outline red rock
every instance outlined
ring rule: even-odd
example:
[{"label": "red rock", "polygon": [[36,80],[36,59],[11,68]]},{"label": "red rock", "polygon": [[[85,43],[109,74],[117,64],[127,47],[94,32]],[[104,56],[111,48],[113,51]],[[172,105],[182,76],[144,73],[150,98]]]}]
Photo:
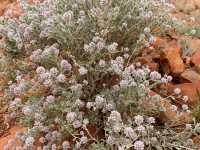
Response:
[{"label": "red rock", "polygon": [[160,37],[156,37],[156,39],[154,43],[153,44],[154,47],[163,47],[167,44],[167,40],[164,38]]},{"label": "red rock", "polygon": [[176,112],[173,112],[170,107],[173,105],[169,102],[171,101],[165,100],[161,100],[161,107],[165,109],[165,111],[161,113],[160,117],[159,117],[161,121],[162,122],[166,122],[171,121],[176,119]]},{"label": "red rock", "polygon": [[[189,55],[191,54],[191,55],[200,49],[200,39],[198,38],[193,37],[189,36],[179,36],[178,41],[180,43],[182,42],[180,41],[185,41],[188,45],[190,49],[189,53],[188,51]],[[193,21],[192,24],[193,25],[194,25]],[[191,16],[193,16],[192,14]]]},{"label": "red rock", "polygon": [[198,73],[193,69],[188,69],[184,71],[181,75],[181,77],[190,82],[200,81],[200,74]]},{"label": "red rock", "polygon": [[192,62],[195,64],[200,64],[200,51],[197,51],[192,57]]},{"label": "red rock", "polygon": [[196,7],[195,0],[175,0],[175,4],[176,8],[180,11],[182,11],[186,13],[190,13],[189,12],[196,9]]},{"label": "red rock", "polygon": [[4,12],[7,7],[10,3],[10,0],[0,0],[0,16],[3,15]]},{"label": "red rock", "polygon": [[143,56],[145,57],[140,57],[139,56],[138,61],[142,63],[140,64],[147,65],[148,66],[150,70],[158,70],[159,66],[159,64],[155,63],[152,58],[152,56]]},{"label": "red rock", "polygon": [[194,137],[193,140],[193,141],[198,147],[200,150],[200,135],[198,135]]},{"label": "red rock", "polygon": [[176,126],[192,122],[192,115],[190,115],[190,114],[186,112],[181,114],[182,115],[177,115],[177,113],[173,111],[172,111],[171,107],[172,105],[170,101],[171,100],[161,100],[161,106],[166,110],[160,114],[160,118],[159,116],[161,122],[166,123],[164,122],[173,123],[172,126]]},{"label": "red rock", "polygon": [[[1,137],[0,140],[0,149],[2,150],[3,148],[7,143],[10,139],[15,139],[16,133],[19,132],[26,132],[26,129],[20,126],[16,126],[12,127],[9,131],[9,134],[6,136]],[[20,145],[19,141],[18,143],[17,141],[17,145]]]},{"label": "red rock", "polygon": [[13,2],[15,3],[10,4],[8,8],[9,11],[10,9],[12,13],[12,17],[17,18],[23,13],[23,12],[18,3],[17,2]]},{"label": "red rock", "polygon": [[198,102],[200,98],[198,94],[198,90],[200,93],[200,81],[198,81],[191,83],[187,83],[179,84],[174,86],[174,90],[176,88],[180,88],[181,90],[181,94],[184,96],[188,96],[189,98],[188,103],[191,107],[192,106],[198,103]]},{"label": "red rock", "polygon": [[4,92],[2,91],[0,91],[0,97],[3,97],[4,96]]},{"label": "red rock", "polygon": [[176,44],[170,44],[168,48],[165,48],[164,53],[164,57],[167,61],[167,62],[172,73],[176,74],[180,74],[181,73],[185,70],[185,66],[180,54],[180,47]]},{"label": "red rock", "polygon": [[198,8],[200,9],[200,0],[194,0],[197,7]]},{"label": "red rock", "polygon": [[191,59],[192,62],[199,71],[200,69],[200,50],[198,51],[192,56],[192,61]]}]

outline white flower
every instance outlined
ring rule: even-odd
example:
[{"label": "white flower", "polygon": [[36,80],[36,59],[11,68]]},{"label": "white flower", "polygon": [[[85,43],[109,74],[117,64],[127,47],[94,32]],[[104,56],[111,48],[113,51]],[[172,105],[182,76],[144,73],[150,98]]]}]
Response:
[{"label": "white flower", "polygon": [[85,144],[89,141],[88,140],[87,136],[82,136],[80,139],[80,144]]},{"label": "white flower", "polygon": [[47,79],[42,83],[47,87],[49,87],[53,85],[53,81],[51,79]]},{"label": "white flower", "polygon": [[89,124],[89,121],[86,117],[83,121],[84,126],[85,125]]},{"label": "white flower", "polygon": [[72,92],[77,94],[78,93],[82,93],[82,85],[80,84],[74,84],[76,85],[72,85],[70,88]]},{"label": "white flower", "polygon": [[134,142],[134,149],[137,150],[144,150],[144,148],[145,146],[143,141],[138,141],[140,140]]},{"label": "white flower", "polygon": [[108,51],[112,53],[115,52],[118,46],[118,43],[114,43],[108,46]]},{"label": "white flower", "polygon": [[86,107],[87,109],[91,109],[94,105],[94,103],[92,102],[87,102]]},{"label": "white flower", "polygon": [[51,71],[49,71],[52,77],[56,77],[58,74],[58,69],[54,67],[49,70]]},{"label": "white flower", "polygon": [[148,34],[152,31],[151,30],[149,27],[145,27],[144,29],[144,33],[147,34]]},{"label": "white flower", "polygon": [[63,14],[63,19],[67,24],[71,24],[74,17],[73,11],[70,10],[66,12]]},{"label": "white flower", "polygon": [[169,81],[165,78],[161,78],[161,82],[163,83],[167,83]]},{"label": "white flower", "polygon": [[129,85],[129,81],[127,80],[121,80],[119,84],[120,84],[120,87],[124,89],[128,87]]},{"label": "white flower", "polygon": [[124,60],[123,57],[119,56],[115,59],[115,60],[117,64],[124,64]]},{"label": "white flower", "polygon": [[27,137],[25,143],[27,146],[33,146],[34,141],[35,141],[33,137]]},{"label": "white flower", "polygon": [[75,102],[75,105],[79,107],[79,108],[83,108],[85,105],[85,103],[79,99],[78,98]]},{"label": "white flower", "polygon": [[116,122],[116,123],[112,125],[112,128],[115,133],[119,133],[120,132],[122,128],[122,124],[118,122]]},{"label": "white flower", "polygon": [[52,150],[56,150],[57,148],[56,144],[52,144],[51,149]]},{"label": "white flower", "polygon": [[196,34],[197,31],[194,29],[193,29],[189,32],[193,35]]},{"label": "white flower", "polygon": [[36,73],[39,74],[44,74],[46,71],[44,67],[40,66],[38,68],[37,66]]},{"label": "white flower", "polygon": [[173,112],[176,112],[177,110],[177,106],[175,105],[171,105],[170,108]]},{"label": "white flower", "polygon": [[83,80],[83,84],[86,85],[88,85],[88,81],[87,80]]},{"label": "white flower", "polygon": [[69,112],[66,117],[66,120],[71,123],[74,121],[77,116],[78,115],[74,112]]},{"label": "white flower", "polygon": [[120,89],[119,85],[115,85],[112,87],[114,91],[119,91]]},{"label": "white flower", "polygon": [[125,21],[123,24],[122,22],[122,28],[125,29],[126,29],[128,25]]},{"label": "white flower", "polygon": [[87,52],[91,53],[95,50],[94,49],[91,45],[85,44],[84,45],[84,51]]},{"label": "white flower", "polygon": [[138,115],[134,117],[134,120],[137,125],[141,125],[144,121],[144,120],[143,116],[139,115]]},{"label": "white flower", "polygon": [[183,101],[186,102],[189,100],[188,96],[183,96]]},{"label": "white flower", "polygon": [[16,77],[16,81],[20,81],[22,78],[22,76],[21,75],[17,75]]},{"label": "white flower", "polygon": [[114,122],[121,122],[122,121],[121,116],[121,114],[120,113],[116,111],[112,111],[109,117],[108,118],[108,122],[111,122],[109,121]]},{"label": "white flower", "polygon": [[186,124],[186,130],[190,130],[189,131],[192,129],[192,125],[190,124]]},{"label": "white flower", "polygon": [[80,142],[76,142],[75,147],[75,149],[78,149],[76,150],[81,149],[81,145]]},{"label": "white flower", "polygon": [[[79,13],[80,17],[80,19],[85,19],[86,15],[85,16],[85,11],[81,10]],[[83,1],[84,0],[82,0],[82,1]]]},{"label": "white flower", "polygon": [[131,138],[133,140],[135,140],[137,137],[137,135],[134,130],[130,127],[126,127],[124,130],[124,135],[125,133],[126,137]]},{"label": "white flower", "polygon": [[58,82],[63,83],[65,82],[65,75],[63,74],[61,74],[56,77],[58,78],[56,78]]},{"label": "white flower", "polygon": [[15,102],[20,103],[21,103],[22,99],[21,101],[21,98],[16,97],[14,100]]},{"label": "white flower", "polygon": [[31,115],[32,111],[32,109],[28,106],[26,106],[22,108],[22,111],[24,115]]},{"label": "white flower", "polygon": [[154,124],[155,122],[155,118],[153,117],[149,117],[147,120],[149,124]]},{"label": "white flower", "polygon": [[105,109],[107,110],[105,111],[112,111],[113,109],[113,105],[111,104],[107,104]]},{"label": "white flower", "polygon": [[46,101],[49,103],[53,103],[55,101],[55,97],[51,95],[50,95],[46,97]]},{"label": "white flower", "polygon": [[71,71],[72,67],[70,63],[66,60],[62,60],[60,64],[61,68],[62,69],[67,71]]},{"label": "white flower", "polygon": [[84,67],[82,65],[79,69],[79,71],[80,75],[84,75],[87,74],[88,70]]},{"label": "white flower", "polygon": [[106,63],[104,60],[100,60],[99,63],[100,68],[101,67],[105,67]]},{"label": "white flower", "polygon": [[105,42],[103,41],[99,41],[96,45],[98,51],[102,50],[105,46]]},{"label": "white flower", "polygon": [[75,129],[80,128],[82,124],[81,123],[79,120],[77,120],[73,122],[73,126]]},{"label": "white flower", "polygon": [[141,125],[137,127],[137,130],[141,133],[145,133],[146,130],[144,126]]},{"label": "white flower", "polygon": [[122,64],[118,64],[113,62],[112,60],[111,62],[111,68],[115,73],[120,74],[122,72],[123,66]]},{"label": "white flower", "polygon": [[186,111],[189,109],[188,105],[184,104],[183,103],[182,108],[185,112]]},{"label": "white flower", "polygon": [[111,69],[118,74],[120,74],[122,71],[124,67],[124,61],[123,57],[118,57],[114,60],[111,60]]},{"label": "white flower", "polygon": [[127,53],[126,53],[123,55],[125,59],[128,59],[130,55]]},{"label": "white flower", "polygon": [[14,108],[18,106],[20,103],[21,105],[21,99],[19,98],[15,98],[14,101],[11,102],[9,106],[11,107],[9,108]]},{"label": "white flower", "polygon": [[173,76],[167,76],[168,83],[169,82],[171,82],[173,78],[171,77]]},{"label": "white flower", "polygon": [[106,101],[104,98],[98,95],[97,95],[95,99],[96,108],[100,109],[103,108],[104,105]]},{"label": "white flower", "polygon": [[135,73],[136,73],[136,76],[141,78],[145,76],[146,74],[143,69],[137,69]]},{"label": "white flower", "polygon": [[174,91],[175,94],[178,95],[181,93],[181,89],[179,88],[175,88]]},{"label": "white flower", "polygon": [[118,150],[125,150],[125,146],[118,146]]},{"label": "white flower", "polygon": [[69,141],[64,141],[62,144],[62,146],[63,150],[66,150],[70,148],[70,144]]},{"label": "white flower", "polygon": [[149,39],[149,43],[151,44],[155,43],[156,39],[154,36],[151,36]]},{"label": "white flower", "polygon": [[154,71],[150,73],[150,76],[151,80],[160,80],[161,78],[161,74],[156,71]]},{"label": "white flower", "polygon": [[49,150],[49,146],[45,145],[44,145],[42,150]]},{"label": "white flower", "polygon": [[193,139],[189,138],[191,139],[187,139],[186,143],[191,146],[195,144],[194,143]]},{"label": "white flower", "polygon": [[57,46],[58,48],[58,44],[56,43],[54,44],[48,48],[46,49],[49,53],[54,55],[57,56],[58,56],[59,52],[59,48],[58,50]]},{"label": "white flower", "polygon": [[115,144],[115,140],[114,137],[110,136],[109,135],[106,141],[106,143],[110,145],[114,145]]},{"label": "white flower", "polygon": [[139,62],[138,61],[135,65],[137,66],[135,67],[141,67],[141,63]]}]

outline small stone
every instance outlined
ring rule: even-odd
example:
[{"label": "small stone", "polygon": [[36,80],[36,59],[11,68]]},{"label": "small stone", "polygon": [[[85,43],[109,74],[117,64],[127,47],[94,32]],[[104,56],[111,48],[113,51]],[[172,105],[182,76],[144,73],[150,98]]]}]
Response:
[{"label": "small stone", "polygon": [[192,82],[200,80],[200,74],[195,71],[196,70],[190,69],[188,69],[184,71],[181,75],[182,78],[190,82]]},{"label": "small stone", "polygon": [[167,61],[170,68],[171,72],[175,74],[179,74],[183,72],[185,69],[184,63],[181,57],[180,52],[180,48],[176,43],[175,45],[171,45],[167,48],[165,48],[164,53],[164,57]]},{"label": "small stone", "polygon": [[193,64],[194,64],[198,71],[200,71],[200,50],[198,51],[192,56],[192,60],[191,60]]},{"label": "small stone", "polygon": [[191,83],[187,83],[179,84],[174,86],[174,90],[176,88],[180,88],[181,90],[181,94],[187,96],[188,96],[189,100],[188,98],[187,104],[191,106],[192,106],[198,103],[199,99],[199,97],[198,90],[200,93],[200,81],[195,81]]},{"label": "small stone", "polygon": [[196,7],[200,9],[200,0],[193,0],[195,1],[195,5],[198,6]]},{"label": "small stone", "polygon": [[182,11],[186,13],[190,13],[188,12],[195,10],[196,6],[195,5],[195,1],[193,0],[176,0],[175,3],[176,8],[180,11]]}]

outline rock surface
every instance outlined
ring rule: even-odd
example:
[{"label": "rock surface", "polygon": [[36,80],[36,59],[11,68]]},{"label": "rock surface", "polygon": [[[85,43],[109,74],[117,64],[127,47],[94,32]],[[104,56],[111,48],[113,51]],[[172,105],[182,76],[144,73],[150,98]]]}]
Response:
[{"label": "rock surface", "polygon": [[164,51],[164,59],[166,59],[170,68],[171,72],[174,74],[178,74],[182,73],[185,69],[185,66],[180,54],[181,50],[179,46],[176,44],[170,44],[169,47],[165,48]]},{"label": "rock surface", "polygon": [[190,82],[200,81],[200,74],[193,69],[188,69],[184,71],[181,75],[182,78]]},{"label": "rock surface", "polygon": [[175,88],[179,88],[181,89],[181,93],[184,97],[185,95],[189,97],[189,99],[187,103],[191,106],[193,106],[198,103],[198,102],[200,99],[199,95],[200,89],[200,81],[195,81],[197,82],[189,83],[178,84],[174,86],[174,90]]},{"label": "rock surface", "polygon": [[0,149],[2,150],[5,145],[7,144],[10,139],[15,139],[15,136],[17,132],[25,132],[26,130],[26,129],[20,126],[15,126],[11,128],[8,132],[8,134],[3,136],[2,138],[1,136],[0,143]]},{"label": "rock surface", "polygon": [[200,50],[196,52],[192,57],[192,63],[194,64],[198,71],[200,71]]}]

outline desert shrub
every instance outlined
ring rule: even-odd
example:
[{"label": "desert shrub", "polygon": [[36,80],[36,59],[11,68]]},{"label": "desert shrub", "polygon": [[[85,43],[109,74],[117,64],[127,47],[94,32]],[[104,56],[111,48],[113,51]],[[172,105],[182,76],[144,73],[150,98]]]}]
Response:
[{"label": "desert shrub", "polygon": [[[197,131],[191,132],[192,126],[188,133],[188,129],[178,134],[173,130],[163,125],[157,127],[156,120],[156,115],[163,109],[160,104],[160,96],[150,96],[151,90],[161,84],[166,84],[172,80],[170,76],[162,75],[155,71],[150,71],[147,67],[135,62],[133,57],[137,56],[142,48],[154,43],[155,39],[154,35],[156,31],[162,32],[171,28],[171,22],[168,14],[171,7],[167,2],[156,0],[60,0],[45,0],[31,5],[22,1],[21,5],[24,10],[24,14],[18,19],[12,19],[6,16],[1,18],[1,34],[5,42],[2,46],[7,50],[7,54],[12,60],[15,65],[12,71],[14,76],[6,89],[6,97],[9,102],[9,108],[10,118],[22,123],[29,129],[26,134],[18,133],[17,138],[24,144],[22,149],[33,149],[40,146],[45,150],[52,149],[90,149],[128,149],[133,148],[137,150],[142,150],[147,148],[156,149],[176,149],[193,148],[194,146],[191,138]],[[143,104],[151,102],[155,107],[150,110],[144,109]],[[185,106],[183,110],[176,111],[180,113],[183,111],[188,111]]]},{"label": "desert shrub", "polygon": [[[18,54],[16,53],[24,54],[29,53],[38,48],[43,49],[49,44],[57,42],[59,45],[60,49],[70,51],[73,55],[82,59],[85,52],[83,48],[83,44],[89,44],[90,51],[96,47],[97,47],[99,51],[106,51],[106,45],[114,46],[116,42],[118,47],[127,47],[134,49],[137,45],[140,39],[144,40],[144,29],[147,36],[147,41],[153,42],[154,38],[150,33],[153,29],[167,30],[171,25],[167,9],[171,8],[166,6],[166,3],[158,1],[138,0],[129,0],[125,1],[114,0],[110,1],[106,0],[94,0],[96,1],[84,0],[77,1],[69,0],[65,1],[63,0],[49,1],[51,0],[35,5],[30,5],[24,2],[21,3],[24,10],[25,14],[19,18],[19,20],[10,19],[2,20],[1,32],[6,39],[6,47],[10,53]],[[98,35],[96,42],[91,40]]]}]

